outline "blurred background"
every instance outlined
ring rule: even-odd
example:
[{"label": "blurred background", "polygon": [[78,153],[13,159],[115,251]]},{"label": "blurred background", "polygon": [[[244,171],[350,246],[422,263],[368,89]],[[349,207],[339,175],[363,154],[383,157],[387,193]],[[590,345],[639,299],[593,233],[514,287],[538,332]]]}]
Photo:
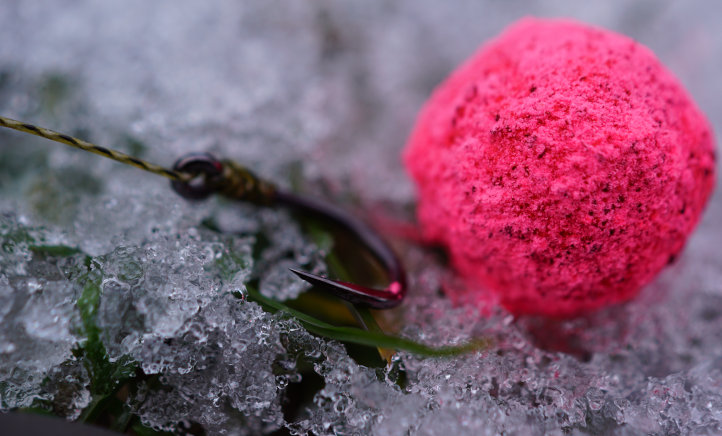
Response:
[{"label": "blurred background", "polygon": [[[342,345],[300,333],[292,322],[265,314],[251,303],[242,309],[216,295],[256,281],[264,294],[281,299],[297,296],[305,288],[286,273],[290,265],[325,272],[323,253],[284,213],[243,208],[240,214],[221,203],[188,204],[172,195],[164,180],[26,135],[0,131],[0,235],[5,246],[0,262],[0,411],[34,407],[75,420],[86,416],[97,398],[92,373],[72,351],[85,341],[76,300],[84,287],[55,253],[40,259],[29,239],[75,247],[93,258],[103,272],[98,321],[111,362],[129,355],[146,377],[117,406],[139,422],[133,432],[186,429],[211,434],[306,433],[323,434],[719,434],[722,430],[722,230],[722,203],[718,189],[683,256],[632,303],[576,320],[517,319],[497,307],[488,317],[450,304],[440,291],[449,274],[440,255],[409,243],[395,242],[411,272],[412,290],[404,308],[384,317],[396,332],[431,343],[456,343],[481,334],[498,340],[491,350],[457,359],[436,360],[398,353],[393,368],[379,369],[355,362]],[[438,83],[483,43],[522,16],[570,17],[624,34],[649,47],[684,84],[718,131],[722,131],[722,26],[722,2],[657,0],[570,1],[310,1],[52,1],[3,0],[0,12],[0,114],[64,132],[165,165],[189,151],[209,151],[241,162],[280,185],[309,191],[370,214],[413,220],[414,190],[399,158],[418,110]],[[233,241],[205,233],[200,223],[210,215],[246,235]],[[233,277],[216,276],[207,268],[208,258],[236,252]]]},{"label": "blurred background", "polygon": [[[457,1],[440,4],[434,1],[310,2],[215,2],[211,4],[122,2],[99,5],[78,1],[46,3],[7,0],[1,15],[4,37],[0,44],[0,58],[6,72],[4,107],[6,113],[27,114],[38,101],[8,93],[14,82],[53,75],[65,77],[89,96],[81,113],[57,110],[55,126],[91,124],[85,117],[99,118],[149,140],[157,156],[173,160],[163,148],[206,149],[213,146],[270,171],[290,160],[303,160],[307,177],[323,176],[336,182],[346,180],[368,195],[406,201],[412,192],[398,158],[417,111],[435,86],[462,60],[516,19],[524,16],[571,17],[623,33],[650,47],[681,80],[717,128],[720,110],[718,73],[722,59],[719,53],[722,37],[715,20],[721,5],[713,1],[676,2],[663,0],[578,2],[570,1]],[[198,135],[203,128],[208,133],[202,142],[185,139],[181,135]]]}]

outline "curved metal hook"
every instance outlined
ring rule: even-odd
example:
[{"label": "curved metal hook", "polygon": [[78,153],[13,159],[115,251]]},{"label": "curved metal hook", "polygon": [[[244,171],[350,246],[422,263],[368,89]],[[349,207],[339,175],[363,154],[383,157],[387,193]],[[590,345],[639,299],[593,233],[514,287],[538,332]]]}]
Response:
[{"label": "curved metal hook", "polygon": [[39,136],[112,159],[170,179],[173,190],[188,200],[203,200],[215,192],[236,200],[246,201],[263,206],[282,205],[335,222],[356,236],[386,268],[392,281],[388,287],[382,290],[334,280],[297,270],[291,270],[302,279],[328,290],[349,301],[380,309],[393,307],[399,304],[405,296],[406,288],[405,274],[401,263],[386,242],[361,221],[341,209],[319,200],[280,191],[272,184],[260,179],[245,168],[231,161],[222,161],[207,153],[191,153],[179,159],[172,170],[147,162],[121,152],[103,147],[54,131],[0,116],[0,126]]},{"label": "curved metal hook", "polygon": [[[200,183],[196,182],[192,189],[185,187],[183,182],[174,182],[171,187],[184,198],[199,199],[203,197],[194,193],[217,192],[233,199],[245,201],[267,206],[280,205],[304,214],[330,221],[343,228],[356,237],[384,267],[392,283],[382,290],[332,279],[295,269],[291,269],[297,276],[311,284],[326,290],[341,298],[356,304],[361,304],[377,309],[386,309],[394,307],[401,303],[406,293],[406,274],[400,261],[392,249],[378,234],[362,221],[335,205],[313,198],[278,190],[272,185],[260,179],[246,169],[232,162],[222,162],[207,153],[194,153],[178,160],[175,169],[181,171],[193,170],[205,176]],[[219,176],[219,164],[222,169]]]}]

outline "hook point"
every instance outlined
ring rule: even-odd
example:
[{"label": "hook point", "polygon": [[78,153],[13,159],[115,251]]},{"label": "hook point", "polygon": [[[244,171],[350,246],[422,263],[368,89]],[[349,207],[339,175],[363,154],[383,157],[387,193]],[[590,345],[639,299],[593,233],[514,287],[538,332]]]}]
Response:
[{"label": "hook point", "polygon": [[394,307],[401,303],[403,297],[403,293],[399,291],[399,285],[396,281],[386,290],[380,290],[355,284],[332,279],[292,268],[288,269],[306,282],[330,292],[338,297],[355,304],[362,304],[377,309],[385,309]]}]

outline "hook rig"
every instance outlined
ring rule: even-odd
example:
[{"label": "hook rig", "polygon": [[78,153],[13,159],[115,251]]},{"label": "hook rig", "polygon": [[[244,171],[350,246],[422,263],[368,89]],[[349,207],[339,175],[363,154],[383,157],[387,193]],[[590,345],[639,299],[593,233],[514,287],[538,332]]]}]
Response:
[{"label": "hook rig", "polygon": [[208,153],[192,153],[179,158],[172,169],[153,164],[118,151],[99,146],[77,138],[30,124],[0,116],[0,126],[38,136],[111,159],[170,179],[172,189],[183,198],[194,201],[202,200],[214,194],[219,194],[231,199],[268,207],[282,206],[299,213],[322,219],[332,223],[347,231],[366,247],[387,272],[391,284],[382,290],[332,279],[295,269],[290,269],[298,277],[347,301],[377,309],[393,308],[402,302],[407,291],[406,275],[402,263],[386,241],[366,224],[346,211],[330,203],[314,198],[281,190],[271,183],[261,179],[246,168],[232,161],[219,159]]}]

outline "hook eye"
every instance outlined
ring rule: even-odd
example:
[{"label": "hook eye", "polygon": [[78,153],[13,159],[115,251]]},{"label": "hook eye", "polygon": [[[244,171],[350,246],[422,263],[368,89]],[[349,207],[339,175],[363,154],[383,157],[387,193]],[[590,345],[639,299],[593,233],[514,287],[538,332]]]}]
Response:
[{"label": "hook eye", "polygon": [[201,200],[207,198],[217,190],[216,187],[218,180],[223,173],[223,164],[215,157],[208,153],[190,153],[177,160],[173,167],[175,171],[186,173],[194,176],[191,180],[185,181],[175,180],[171,181],[171,186],[174,191],[184,198],[191,200]]}]

